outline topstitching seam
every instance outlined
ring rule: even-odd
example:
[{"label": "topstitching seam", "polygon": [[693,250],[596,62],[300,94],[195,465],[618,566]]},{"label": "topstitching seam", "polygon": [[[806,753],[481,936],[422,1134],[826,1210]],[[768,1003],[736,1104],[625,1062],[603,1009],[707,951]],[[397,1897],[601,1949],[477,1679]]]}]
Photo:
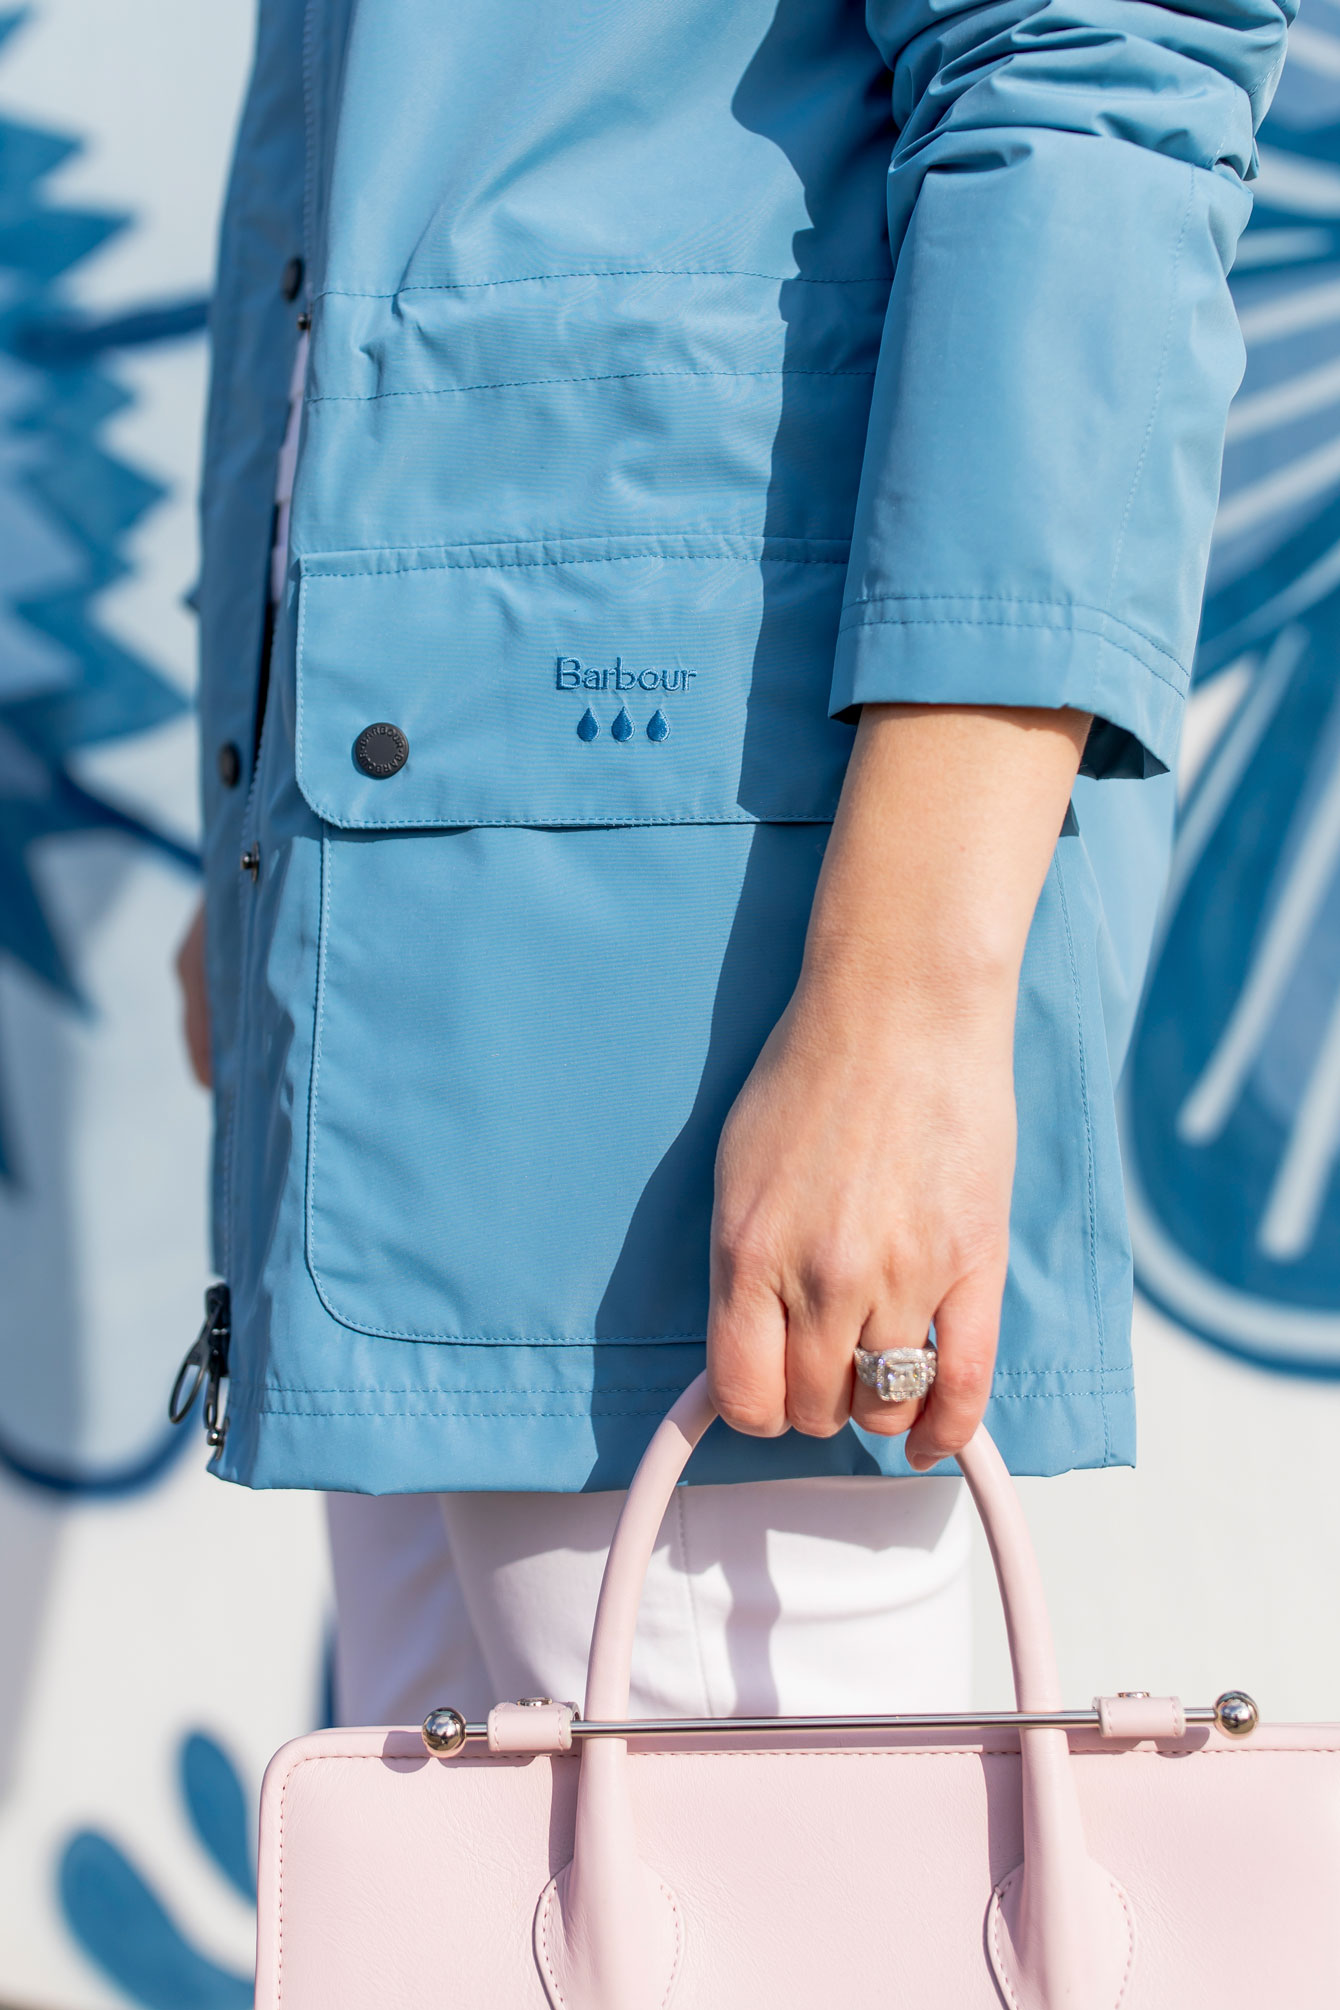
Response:
[{"label": "topstitching seam", "polygon": [[[1091,1299],[1098,1343],[1098,1372],[1101,1377],[1106,1371],[1106,1339],[1097,1258],[1097,1210],[1095,1176],[1095,1154],[1089,1092],[1083,1006],[1075,941],[1059,852],[1053,860],[1070,970],[1076,1026],[1076,1040],[1085,1144],[1087,1218],[1089,1247],[1088,1264]],[[1105,1392],[1100,1384],[1098,1391],[1103,1431],[1104,1465],[1111,1463],[1110,1421]]]},{"label": "topstitching seam", "polygon": [[[464,565],[444,561],[414,562],[406,564],[338,570],[312,564],[304,568],[303,579],[395,577],[414,572],[565,568],[580,565],[609,565],[653,559],[664,564],[757,565],[794,565],[805,564],[846,567],[848,558],[815,555],[718,552],[690,553],[666,552],[649,548],[637,551],[552,558],[484,559]],[[396,547],[364,547],[371,552],[388,552]]]},{"label": "topstitching seam", "polygon": [[660,277],[692,278],[711,277],[760,279],[780,284],[822,287],[827,286],[891,285],[892,274],[821,277],[796,274],[782,274],[742,268],[633,267],[629,268],[593,268],[472,281],[448,281],[404,285],[385,290],[326,287],[317,296],[377,300],[397,299],[406,294],[477,291],[530,284],[559,282],[573,279]]},{"label": "topstitching seam", "polygon": [[[840,625],[843,631],[883,625],[905,626],[1034,628],[1066,633],[1066,627],[1056,623],[1009,616],[884,616],[868,621],[848,620],[848,611],[857,607],[911,604],[931,600],[954,601],[964,597],[952,594],[930,594],[922,595],[883,595],[848,601]],[[1176,673],[1174,678],[1151,662],[1142,666],[1183,695],[1189,677],[1179,658],[1164,645],[1129,622],[1103,608],[1061,602],[1013,600],[999,596],[969,596],[973,603],[988,606],[1053,608],[1072,617],[1072,624],[1082,632],[1092,632],[1073,618],[1087,616],[1100,623],[1125,632],[1169,662]],[[1143,659],[1117,636],[1103,636],[1111,645]]]},{"label": "topstitching seam", "polygon": [[367,393],[327,393],[308,396],[307,405],[329,402],[377,402],[391,399],[440,397],[509,389],[653,379],[767,379],[796,376],[826,378],[873,378],[875,370],[822,370],[793,367],[780,367],[760,370],[652,370],[597,373],[514,380],[485,380],[467,384]]},{"label": "topstitching seam", "polygon": [[[565,1396],[584,1403],[592,1399],[590,1390],[529,1382],[523,1392],[513,1387],[467,1386],[444,1388],[439,1385],[401,1385],[389,1390],[384,1384],[336,1385],[289,1384],[270,1380],[261,1386],[260,1393],[303,1395],[437,1396],[450,1398],[510,1396]],[[1020,1369],[995,1369],[994,1380],[1045,1377],[1084,1378],[1092,1381],[1128,1371],[1087,1368],[1037,1367]],[[682,1394],[684,1385],[681,1379],[663,1384],[607,1385],[595,1394],[597,1402],[606,1396],[641,1396],[651,1394]],[[703,1344],[702,1334],[687,1336],[627,1337],[589,1341],[590,1347],[631,1346],[643,1347],[686,1341]],[[455,1336],[456,1344],[551,1346],[560,1350],[567,1343],[533,1339],[473,1341],[466,1336]]]}]

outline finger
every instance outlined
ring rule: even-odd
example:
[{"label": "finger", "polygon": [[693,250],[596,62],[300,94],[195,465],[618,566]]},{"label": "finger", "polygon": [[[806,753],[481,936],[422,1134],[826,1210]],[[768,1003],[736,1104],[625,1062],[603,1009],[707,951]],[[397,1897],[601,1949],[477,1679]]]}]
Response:
[{"label": "finger", "polygon": [[[852,1421],[873,1434],[893,1437],[908,1431],[916,1419],[922,1406],[920,1399],[895,1403],[883,1401],[875,1390],[854,1377]],[[882,1308],[868,1320],[859,1341],[861,1347],[875,1353],[895,1348],[924,1347],[927,1343],[929,1317],[909,1310],[904,1313],[895,1308]]]},{"label": "finger", "polygon": [[720,1287],[714,1282],[708,1320],[707,1355],[709,1389],[719,1414],[730,1427],[745,1434],[766,1437],[781,1435],[788,1427],[786,1404],[786,1312],[775,1291],[765,1285],[734,1282]]},{"label": "finger", "polygon": [[860,1338],[864,1307],[860,1300],[831,1299],[822,1304],[787,1306],[786,1375],[786,1413],[791,1426],[807,1436],[831,1437],[846,1425],[852,1413],[854,1386],[854,1350]]},{"label": "finger", "polygon": [[922,1471],[962,1450],[980,1423],[990,1392],[998,1335],[1003,1273],[977,1272],[954,1287],[935,1314],[938,1361],[936,1380],[908,1437],[907,1458],[914,1471]]}]

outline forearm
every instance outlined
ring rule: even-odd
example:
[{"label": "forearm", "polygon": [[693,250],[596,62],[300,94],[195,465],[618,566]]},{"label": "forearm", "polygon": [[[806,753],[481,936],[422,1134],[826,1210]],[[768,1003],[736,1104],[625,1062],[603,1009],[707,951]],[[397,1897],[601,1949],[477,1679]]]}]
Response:
[{"label": "forearm", "polygon": [[1071,792],[1089,725],[1088,716],[1068,711],[878,705],[865,707],[814,903],[801,983],[845,995],[852,1014],[929,1008],[937,1012],[993,1010],[1006,998],[1011,1012],[1026,938]]}]

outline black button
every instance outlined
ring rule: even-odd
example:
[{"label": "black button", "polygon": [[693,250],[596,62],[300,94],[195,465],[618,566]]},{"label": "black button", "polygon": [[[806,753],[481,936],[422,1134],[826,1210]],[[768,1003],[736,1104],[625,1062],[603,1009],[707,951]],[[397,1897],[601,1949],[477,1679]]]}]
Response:
[{"label": "black button", "polygon": [[364,774],[377,779],[385,779],[399,771],[408,759],[409,743],[402,731],[392,723],[379,722],[370,725],[361,732],[354,745],[353,756],[355,763]]},{"label": "black button", "polygon": [[217,759],[218,773],[223,786],[229,789],[235,788],[241,779],[242,769],[242,761],[240,751],[234,743],[228,742],[219,747]]},{"label": "black button", "polygon": [[300,257],[294,256],[288,260],[283,269],[281,280],[281,289],[284,300],[290,303],[296,299],[301,289],[304,273],[304,264]]}]

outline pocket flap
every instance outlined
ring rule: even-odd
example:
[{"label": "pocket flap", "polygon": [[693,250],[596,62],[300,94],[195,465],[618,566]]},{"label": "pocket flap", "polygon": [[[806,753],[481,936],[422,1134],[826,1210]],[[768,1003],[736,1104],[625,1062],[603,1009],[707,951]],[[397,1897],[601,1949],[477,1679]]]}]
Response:
[{"label": "pocket flap", "polygon": [[[592,541],[586,543],[320,555],[301,560],[297,646],[297,773],[306,801],[323,820],[343,828],[830,820],[851,746],[852,730],[827,718],[827,706],[845,570],[846,546],[773,540]],[[362,740],[367,728],[381,723],[397,730]]]}]

